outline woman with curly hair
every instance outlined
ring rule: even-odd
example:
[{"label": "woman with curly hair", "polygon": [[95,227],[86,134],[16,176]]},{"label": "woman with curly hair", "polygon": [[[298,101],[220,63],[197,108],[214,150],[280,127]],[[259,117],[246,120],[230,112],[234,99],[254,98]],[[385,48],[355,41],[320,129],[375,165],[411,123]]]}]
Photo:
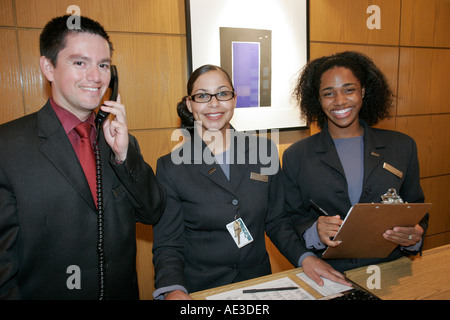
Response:
[{"label": "woman with curly hair", "polygon": [[[381,202],[381,198],[390,188],[394,188],[405,202],[424,202],[424,196],[419,179],[419,167],[416,144],[412,138],[402,133],[369,127],[382,119],[389,117],[389,112],[393,99],[393,95],[383,74],[368,57],[359,53],[348,51],[316,59],[307,64],[299,78],[294,94],[309,124],[315,122],[321,128],[321,132],[295,143],[284,152],[283,159],[283,172],[286,196],[285,201],[285,209],[290,213],[297,232],[308,248],[320,256],[327,246],[339,246],[339,242],[331,240],[336,234],[350,208],[357,203]],[[326,261],[337,270],[342,271],[366,265],[392,260],[407,254],[417,254],[422,248],[423,237],[428,225],[428,214],[414,227],[397,226],[381,235],[387,240],[395,242],[399,246],[385,259],[336,259]],[[310,204],[310,200],[322,207],[330,216],[321,216]],[[398,170],[386,170],[386,163]]]}]

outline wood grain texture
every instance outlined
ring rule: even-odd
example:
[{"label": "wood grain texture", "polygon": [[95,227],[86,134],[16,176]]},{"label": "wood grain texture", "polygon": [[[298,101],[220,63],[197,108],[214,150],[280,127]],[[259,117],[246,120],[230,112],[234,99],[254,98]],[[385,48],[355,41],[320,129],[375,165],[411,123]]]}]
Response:
[{"label": "wood grain texture", "polygon": [[448,130],[448,124],[450,120],[450,114],[444,115],[419,116],[401,117],[396,117],[397,130],[407,134],[415,140],[418,148],[418,154],[421,171],[421,177],[428,177],[441,175],[450,173],[450,130]]},{"label": "wood grain texture", "polygon": [[123,102],[127,108],[127,116],[130,129],[145,129],[179,127],[179,120],[176,111],[177,104],[185,94],[187,77],[187,67],[186,38],[182,36],[148,35],[139,34],[114,34],[111,38],[116,48],[112,61],[117,65],[120,82],[119,89]]},{"label": "wood grain texture", "polygon": [[372,272],[367,273],[367,267],[363,267],[346,272],[347,277],[361,286],[371,291],[383,300],[419,300],[450,299],[450,278],[448,274],[450,263],[450,245],[440,247],[424,251],[422,256],[411,257],[409,258],[404,257],[387,263],[380,264],[381,284],[379,289],[369,289],[367,285],[368,279],[372,274]]},{"label": "wood grain texture", "polygon": [[19,27],[35,28],[43,28],[46,22],[54,17],[66,14],[68,7],[75,4],[80,8],[81,15],[87,16],[101,23],[107,31],[130,32],[185,34],[184,0],[78,0],[75,2],[72,0],[15,0],[16,4],[17,19]]},{"label": "wood grain texture", "polygon": [[427,236],[431,236],[447,232],[450,230],[450,175],[444,175],[442,176],[433,177],[421,179],[421,183],[425,196],[426,202],[430,202],[433,204],[430,210],[430,217],[428,229],[426,233]]},{"label": "wood grain texture", "polygon": [[[399,41],[400,5],[400,0],[378,0],[374,1],[364,0],[322,0],[318,1],[310,1],[310,41],[316,41],[346,43],[370,44],[389,45],[398,45]],[[376,5],[380,8],[381,14],[381,29],[371,29],[367,28],[366,23],[371,14],[366,13],[367,8],[372,5]]]},{"label": "wood grain texture", "polygon": [[40,55],[39,50],[39,36],[41,31],[39,30],[20,29],[18,32],[19,38],[20,55],[21,59],[22,78],[24,83],[23,90],[23,98],[25,105],[25,113],[28,114],[38,111],[46,102],[51,95],[51,88],[49,83],[46,78],[42,73],[40,69],[39,60]]},{"label": "wood grain texture", "polygon": [[14,18],[13,8],[11,0],[0,0],[0,26],[11,26],[11,27],[15,25]]},{"label": "wood grain texture", "polygon": [[402,1],[401,37],[401,46],[408,46],[437,47],[443,47],[450,48],[450,26],[449,22],[450,12],[450,1],[446,0],[409,0],[407,1]]},{"label": "wood grain texture", "polygon": [[400,55],[398,99],[398,115],[438,114],[439,113],[450,113],[450,102],[442,99],[448,90],[448,83],[450,83],[450,73],[446,71],[450,70],[450,49],[410,48],[400,48]]},{"label": "wood grain texture", "polygon": [[0,84],[0,95],[3,99],[3,103],[0,109],[0,124],[17,118],[24,115],[22,92],[22,82],[20,70],[18,50],[16,37],[16,33],[14,30],[7,29],[0,31]]}]

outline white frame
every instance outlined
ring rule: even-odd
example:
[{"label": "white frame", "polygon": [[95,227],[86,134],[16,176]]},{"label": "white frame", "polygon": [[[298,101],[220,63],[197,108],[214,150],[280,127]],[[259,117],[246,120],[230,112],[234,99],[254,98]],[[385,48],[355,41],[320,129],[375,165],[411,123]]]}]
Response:
[{"label": "white frame", "polygon": [[302,127],[306,126],[306,120],[300,116],[300,110],[291,97],[300,71],[308,60],[308,0],[186,0],[186,18],[187,22],[189,66],[190,72],[205,64],[220,65],[220,38],[219,27],[259,29],[272,30],[272,105],[268,107],[236,108],[231,124],[239,131]]}]

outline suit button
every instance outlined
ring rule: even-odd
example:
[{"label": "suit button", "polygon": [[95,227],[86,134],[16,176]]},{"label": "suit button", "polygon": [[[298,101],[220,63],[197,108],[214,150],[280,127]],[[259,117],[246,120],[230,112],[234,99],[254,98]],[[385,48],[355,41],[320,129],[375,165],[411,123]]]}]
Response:
[{"label": "suit button", "polygon": [[135,182],[137,181],[137,176],[134,171],[135,170],[131,169],[129,171],[129,175],[132,181]]},{"label": "suit button", "polygon": [[235,206],[239,204],[239,200],[237,199],[233,199],[232,202],[233,205]]},{"label": "suit button", "polygon": [[239,268],[240,267],[236,264],[235,263],[232,267],[233,270],[238,270]]}]

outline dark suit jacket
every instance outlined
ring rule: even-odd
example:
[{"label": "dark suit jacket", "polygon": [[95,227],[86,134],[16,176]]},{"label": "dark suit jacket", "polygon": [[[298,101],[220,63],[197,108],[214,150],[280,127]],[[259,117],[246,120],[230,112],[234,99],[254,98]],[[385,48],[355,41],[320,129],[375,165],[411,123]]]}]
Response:
[{"label": "dark suit jacket", "polygon": [[[242,142],[235,143],[234,164],[230,165],[230,182],[226,177],[219,165],[215,163],[208,164],[203,157],[196,158],[195,154],[211,154],[202,140],[195,134],[194,143],[187,142],[183,147],[159,159],[157,166],[157,179],[167,190],[167,206],[162,218],[154,227],[154,261],[156,277],[155,285],[156,289],[178,284],[192,292],[257,277],[271,273],[270,263],[265,244],[265,232],[291,263],[297,266],[299,257],[306,251],[295,232],[289,219],[283,212],[283,190],[279,172],[268,176],[267,182],[251,179],[251,173],[260,173],[263,166],[260,158],[252,160],[251,155],[257,155],[256,143],[242,143],[244,134],[236,133],[237,139]],[[254,238],[253,242],[239,249],[225,226],[234,220],[238,213]],[[186,157],[186,152],[190,153],[187,157],[189,163],[175,164],[171,157],[182,154]],[[278,170],[279,161],[276,147],[272,145],[275,164]],[[271,142],[254,139],[262,144]]]},{"label": "dark suit jacket", "polygon": [[[97,238],[97,213],[87,181],[70,142],[51,105],[48,103],[38,112],[0,126],[0,297],[18,299],[96,299],[98,295]],[[104,227],[106,266],[106,299],[138,299],[138,290],[135,263],[136,256],[135,233],[136,221],[151,224],[156,222],[162,212],[164,203],[164,193],[157,183],[151,167],[145,163],[138,150],[137,141],[130,135],[130,146],[125,163],[117,166],[113,159],[111,150],[102,136],[100,143],[102,160],[104,201]],[[75,275],[68,267],[73,265],[78,266],[81,277],[81,289],[68,289],[66,282],[71,282],[70,276]]]},{"label": "dark suit jacket", "polygon": [[[348,194],[346,177],[333,141],[329,133],[327,123],[321,132],[295,143],[286,150],[283,156],[283,177],[286,193],[286,211],[289,212],[300,236],[318,219],[318,215],[309,205],[310,198],[332,215],[340,214],[343,220],[351,206]],[[364,121],[360,120],[364,128],[364,176],[362,192],[359,203],[381,202],[381,195],[387,192],[389,188],[395,188],[405,202],[424,202],[424,195],[420,185],[419,167],[416,144],[413,139],[404,134],[394,131],[370,128]],[[380,262],[384,259],[337,259],[339,260],[326,260],[337,269],[341,271],[369,264]],[[385,162],[403,172],[404,177],[400,178],[382,167]],[[401,256],[405,253],[398,248],[385,260],[391,260]],[[428,215],[419,223],[426,231],[428,220]]]}]

